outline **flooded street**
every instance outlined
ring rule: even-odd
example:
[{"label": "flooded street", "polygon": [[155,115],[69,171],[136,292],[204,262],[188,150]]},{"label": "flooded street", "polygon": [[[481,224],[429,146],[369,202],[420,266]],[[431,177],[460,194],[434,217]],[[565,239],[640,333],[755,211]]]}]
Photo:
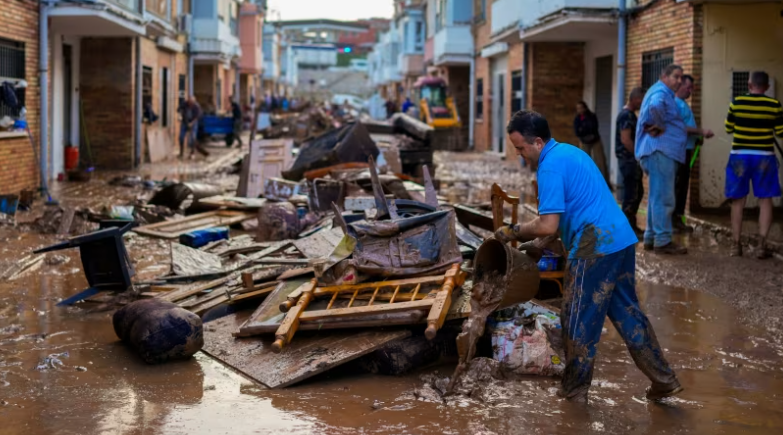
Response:
[{"label": "flooded street", "polygon": [[[663,405],[650,403],[642,399],[647,380],[635,367],[619,337],[609,322],[600,346],[590,405],[585,408],[565,402],[555,396],[558,379],[533,377],[503,383],[490,404],[466,399],[447,406],[413,399],[408,392],[422,385],[420,375],[431,372],[452,373],[454,363],[424,369],[398,378],[357,373],[350,364],[290,388],[271,391],[249,381],[202,353],[188,361],[150,367],[117,340],[111,325],[111,311],[87,313],[82,309],[54,307],[58,300],[86,286],[75,252],[65,252],[66,262],[58,265],[44,264],[39,271],[0,286],[0,433],[124,434],[151,433],[377,433],[388,434],[411,433],[570,433],[691,434],[780,433],[783,428],[783,351],[780,333],[739,320],[746,314],[709,293],[651,282],[650,276],[667,277],[644,264],[661,257],[640,255],[640,275],[647,277],[639,287],[640,298],[686,391]],[[141,278],[162,273],[166,267],[151,253],[158,241],[127,241]],[[7,261],[24,255],[30,248],[51,242],[49,238],[30,234],[16,235],[3,232],[2,258]],[[689,265],[668,265],[684,272]],[[762,264],[773,271],[778,262]]]}]

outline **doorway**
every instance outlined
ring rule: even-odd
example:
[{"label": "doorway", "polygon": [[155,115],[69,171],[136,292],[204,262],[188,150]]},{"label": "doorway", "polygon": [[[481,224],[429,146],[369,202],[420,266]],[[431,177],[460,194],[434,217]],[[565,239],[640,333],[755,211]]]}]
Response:
[{"label": "doorway", "polygon": [[62,51],[63,96],[62,101],[62,108],[63,112],[61,129],[62,131],[62,146],[65,147],[72,145],[72,108],[73,72],[72,67],[73,63],[72,54],[72,46],[67,44],[62,44]]},{"label": "doorway", "polygon": [[604,149],[604,153],[606,160],[607,170],[613,154],[612,147],[614,140],[611,134],[612,128],[613,75],[614,69],[613,60],[613,56],[600,57],[595,59],[595,92],[594,99],[595,105],[594,109],[599,125],[599,132]]}]

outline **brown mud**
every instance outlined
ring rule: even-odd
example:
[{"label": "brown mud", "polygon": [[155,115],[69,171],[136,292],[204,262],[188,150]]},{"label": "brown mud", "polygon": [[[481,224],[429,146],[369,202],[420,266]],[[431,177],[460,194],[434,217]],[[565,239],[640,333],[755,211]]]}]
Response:
[{"label": "brown mud", "polygon": [[[62,251],[68,261],[45,263],[37,272],[0,285],[0,422],[0,433],[53,433],[76,434],[130,433],[380,433],[384,434],[415,433],[572,433],[690,434],[779,433],[783,428],[783,345],[780,334],[737,321],[749,315],[704,292],[642,282],[639,287],[640,299],[670,360],[686,390],[682,395],[660,406],[642,399],[648,380],[636,369],[621,339],[608,321],[599,349],[590,405],[582,409],[555,396],[559,379],[533,377],[495,382],[479,396],[449,401],[428,401],[425,393],[412,397],[409,392],[422,389],[422,374],[451,373],[455,365],[427,368],[399,378],[357,373],[353,366],[331,371],[295,387],[273,391],[252,383],[201,353],[191,360],[154,366],[146,365],[133,351],[122,345],[111,327],[111,312],[86,313],[80,308],[55,308],[57,300],[86,287],[76,252]],[[639,254],[641,281],[669,280],[697,285],[722,279],[735,282],[715,267],[717,258],[708,253],[691,255],[691,261]],[[38,246],[53,242],[55,237],[12,232],[1,230],[0,268]],[[160,273],[156,267],[166,265],[155,240],[140,238],[128,242],[142,280]],[[738,288],[763,288],[779,269],[779,263],[760,263]],[[698,255],[711,257],[713,281],[701,276]],[[35,370],[43,362],[47,370]],[[757,263],[748,259],[747,268]]]}]

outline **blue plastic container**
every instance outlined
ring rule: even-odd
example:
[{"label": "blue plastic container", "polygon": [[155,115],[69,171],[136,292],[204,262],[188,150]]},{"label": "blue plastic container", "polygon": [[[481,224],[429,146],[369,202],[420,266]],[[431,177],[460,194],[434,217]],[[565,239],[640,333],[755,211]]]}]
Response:
[{"label": "blue plastic container", "polygon": [[559,264],[561,257],[555,254],[547,253],[541,259],[538,264],[539,271],[554,271],[559,270]]},{"label": "blue plastic container", "polygon": [[229,227],[216,227],[207,229],[199,230],[181,235],[179,241],[182,244],[194,248],[199,248],[209,243],[216,241],[229,239]]}]

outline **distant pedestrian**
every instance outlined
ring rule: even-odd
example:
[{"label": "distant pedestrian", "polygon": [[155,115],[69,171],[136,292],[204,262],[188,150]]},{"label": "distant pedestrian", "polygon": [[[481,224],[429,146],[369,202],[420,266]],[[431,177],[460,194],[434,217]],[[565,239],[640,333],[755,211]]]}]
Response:
[{"label": "distant pedestrian", "polygon": [[409,97],[406,97],[405,101],[403,102],[402,109],[402,113],[408,114],[408,111],[413,107],[413,103]]},{"label": "distant pedestrian", "polygon": [[689,233],[693,231],[693,228],[684,222],[685,208],[690,185],[690,163],[696,146],[696,142],[702,137],[708,139],[713,137],[714,133],[708,129],[702,129],[697,126],[694,115],[689,105],[685,100],[689,99],[693,91],[694,85],[694,78],[688,74],[682,76],[682,83],[680,87],[677,91],[675,100],[681,117],[686,126],[687,135],[685,163],[679,164],[675,181],[675,194],[676,198],[675,209],[673,216],[673,228],[674,232],[682,232]]},{"label": "distant pedestrian", "polygon": [[743,213],[751,181],[753,185],[753,193],[758,199],[760,211],[759,222],[760,248],[757,254],[758,259],[765,259],[772,256],[766,244],[766,240],[772,221],[772,198],[781,196],[781,188],[778,176],[778,162],[774,152],[775,136],[783,137],[783,108],[778,100],[765,96],[770,84],[768,73],[757,71],[751,74],[749,85],[749,94],[736,97],[731,103],[725,124],[727,134],[733,134],[732,147],[726,170],[725,196],[733,201],[731,214],[733,237],[733,245],[730,252],[731,256],[742,256],[742,247],[740,243]]},{"label": "distant pedestrian", "polygon": [[233,124],[234,128],[233,135],[234,138],[238,143],[240,147],[243,145],[241,138],[243,127],[243,119],[242,112],[240,106],[238,102],[235,98],[232,98],[231,105]]},{"label": "distant pedestrian", "polygon": [[396,113],[396,105],[394,101],[390,99],[388,99],[385,104],[387,118],[389,118],[394,114]]},{"label": "distant pedestrian", "polygon": [[599,131],[599,125],[597,117],[589,108],[585,102],[581,101],[576,106],[577,113],[574,119],[574,127],[575,133],[580,141],[580,148],[588,154],[596,164],[605,180],[609,184],[606,166],[606,159]]},{"label": "distant pedestrian", "polygon": [[183,159],[185,150],[185,141],[187,140],[190,153],[190,159],[194,156],[197,144],[197,136],[199,119],[202,115],[202,111],[200,106],[194,96],[190,96],[179,109],[181,114],[180,133],[179,137],[180,149],[179,157]]},{"label": "distant pedestrian", "polygon": [[615,153],[623,180],[623,190],[622,209],[636,235],[641,235],[642,231],[637,225],[637,215],[644,193],[642,169],[634,154],[636,138],[637,117],[636,112],[640,109],[644,96],[644,90],[639,87],[632,89],[627,103],[618,115],[616,122]]},{"label": "distant pedestrian", "polygon": [[680,116],[675,99],[675,92],[679,89],[683,73],[682,66],[670,65],[664,69],[659,81],[650,88],[643,100],[636,131],[636,140],[635,155],[649,179],[649,197],[647,215],[647,225],[644,236],[644,250],[654,250],[661,254],[686,254],[688,250],[672,241],[672,215],[676,204],[674,185],[678,164],[685,164],[685,150],[687,135],[685,124]]}]

